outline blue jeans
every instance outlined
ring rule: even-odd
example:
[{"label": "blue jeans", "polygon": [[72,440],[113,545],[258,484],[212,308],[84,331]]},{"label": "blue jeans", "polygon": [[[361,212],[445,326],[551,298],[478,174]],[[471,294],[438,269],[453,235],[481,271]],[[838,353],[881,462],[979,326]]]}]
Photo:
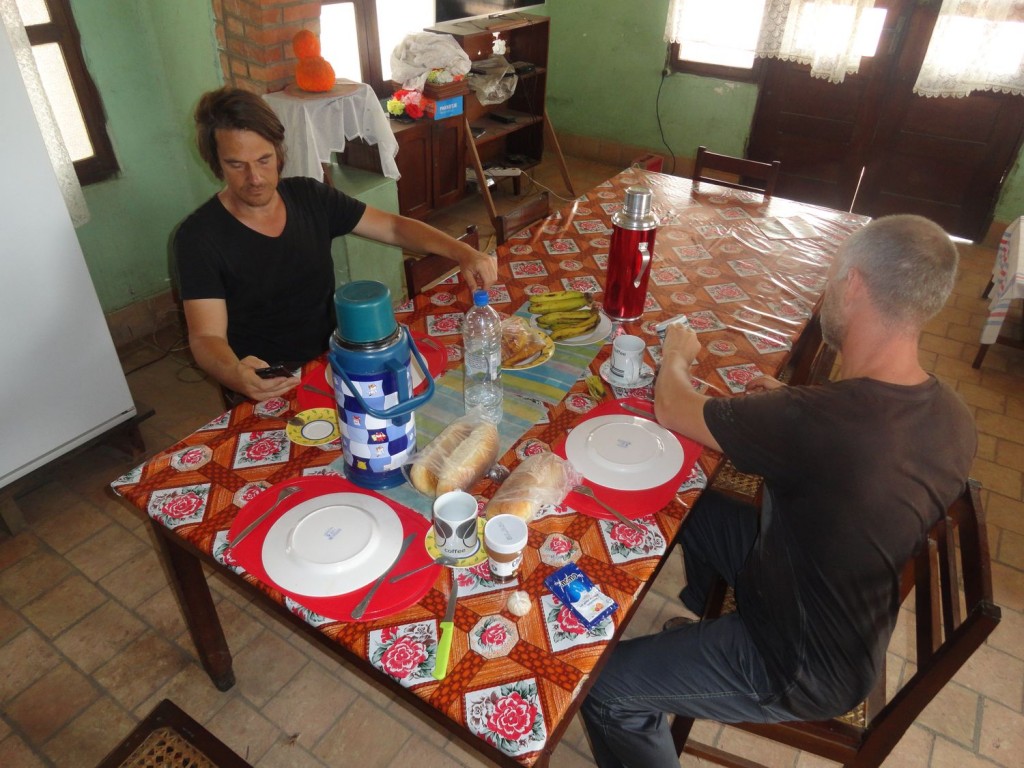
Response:
[{"label": "blue jeans", "polygon": [[[778,697],[759,654],[738,613],[619,643],[581,708],[593,755],[599,768],[678,768],[678,756],[673,744],[667,714],[729,722],[776,722],[795,718],[771,703]],[[688,583],[681,596],[686,606],[701,615],[706,595],[719,574],[731,584],[744,563],[758,532],[757,509],[707,491],[685,521],[682,538]]]}]

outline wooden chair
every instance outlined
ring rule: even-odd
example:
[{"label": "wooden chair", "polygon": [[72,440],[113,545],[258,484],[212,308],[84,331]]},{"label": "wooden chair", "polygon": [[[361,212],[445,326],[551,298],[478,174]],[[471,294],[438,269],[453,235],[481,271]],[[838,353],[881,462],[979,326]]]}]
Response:
[{"label": "wooden chair", "polygon": [[532,197],[516,208],[496,218],[496,237],[499,245],[504,243],[515,234],[549,215],[550,211],[550,193],[545,191]]},{"label": "wooden chair", "polygon": [[[693,182],[705,181],[729,187],[763,194],[766,198],[772,196],[777,182],[781,166],[780,160],[767,163],[710,152],[704,146],[700,146],[696,155],[692,177]],[[707,169],[736,177],[737,181],[706,175]]]},{"label": "wooden chair", "polygon": [[[880,765],[918,716],[996,627],[1002,615],[993,601],[989,552],[979,484],[972,479],[944,516],[930,531],[925,546],[910,560],[903,574],[902,593],[904,600],[913,588],[915,608],[916,671],[887,701],[884,668],[874,690],[860,707],[847,715],[827,721],[767,724],[743,723],[735,727],[851,767],[866,768]],[[694,720],[676,717],[671,728],[677,749],[718,764],[738,768],[752,768],[757,763],[687,739]],[[719,615],[725,590],[724,580],[709,597],[705,616]]]},{"label": "wooden chair", "polygon": [[[410,299],[443,281],[459,270],[458,262],[439,254],[427,254],[422,256],[410,256],[405,259],[404,266],[407,292]],[[479,249],[479,236],[476,224],[467,226],[465,233],[456,239],[471,245],[474,249]]]}]

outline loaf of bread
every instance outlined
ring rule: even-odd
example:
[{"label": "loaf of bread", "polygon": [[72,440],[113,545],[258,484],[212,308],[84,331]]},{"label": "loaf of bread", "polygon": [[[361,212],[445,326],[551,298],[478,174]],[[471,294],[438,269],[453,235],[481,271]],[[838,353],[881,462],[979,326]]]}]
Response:
[{"label": "loaf of bread", "polygon": [[555,454],[546,451],[528,457],[513,470],[486,506],[484,514],[487,519],[498,514],[513,514],[528,522],[534,517],[541,506],[561,503],[573,484],[573,471],[566,461]]},{"label": "loaf of bread", "polygon": [[451,423],[415,457],[409,472],[410,480],[415,488],[426,495],[433,497],[451,490],[468,488],[487,472],[497,458],[499,443],[497,428],[493,424],[474,418],[464,417]]}]

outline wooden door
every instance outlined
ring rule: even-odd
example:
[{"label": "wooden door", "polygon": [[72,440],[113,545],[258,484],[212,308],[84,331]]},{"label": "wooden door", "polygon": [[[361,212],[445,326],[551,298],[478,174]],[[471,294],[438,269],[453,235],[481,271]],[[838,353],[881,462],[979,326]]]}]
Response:
[{"label": "wooden door", "polygon": [[465,156],[464,122],[461,116],[456,116],[437,121],[432,127],[433,201],[434,208],[446,207],[459,201],[464,194],[466,165]]},{"label": "wooden door", "polygon": [[810,77],[808,67],[775,60],[767,61],[747,154],[757,160],[780,159],[783,171],[776,192],[781,196],[877,216],[892,213],[915,213],[931,217],[952,234],[980,241],[988,230],[1002,180],[1018,154],[1024,134],[1024,97],[982,92],[960,99],[928,99],[911,93],[938,13],[938,2],[919,3],[914,0],[886,0],[875,5],[889,9],[876,56],[863,59],[859,72],[838,85]]}]

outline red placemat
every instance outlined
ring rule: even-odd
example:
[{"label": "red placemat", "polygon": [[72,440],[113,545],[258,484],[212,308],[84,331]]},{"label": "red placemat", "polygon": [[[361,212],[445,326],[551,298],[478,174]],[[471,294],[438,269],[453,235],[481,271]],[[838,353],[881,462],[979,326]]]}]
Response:
[{"label": "red placemat", "polygon": [[[691,472],[703,448],[699,443],[676,433],[672,433],[682,447],[684,455],[682,465],[672,478],[661,485],[642,490],[621,490],[605,487],[589,479],[584,483],[594,490],[597,497],[631,519],[647,516],[664,508],[675,496],[679,488]],[[637,398],[627,398],[603,403],[587,413],[574,427],[596,417],[614,415],[636,416],[620,406],[624,403],[650,414],[650,420],[656,422],[651,402]],[[579,512],[595,518],[611,520],[615,517],[584,495],[570,493],[566,502]],[[565,446],[567,435],[560,438],[552,447],[552,451],[561,457],[566,458]]]},{"label": "red placemat", "polygon": [[[357,486],[342,477],[317,475],[287,480],[272,486],[244,506],[233,523],[228,535],[229,540],[276,501],[280,490],[286,486],[296,486],[301,489],[285,499],[272,514],[230,552],[229,559],[259,579],[309,609],[325,617],[342,621],[356,621],[350,613],[370,589],[372,583],[346,594],[328,597],[307,596],[284,589],[267,574],[262,558],[263,543],[274,522],[296,504],[330,493],[360,493],[379,499],[395,511],[401,522],[404,536],[416,532],[417,537],[396,564],[392,572],[397,574],[431,562],[432,558],[420,544],[430,527],[430,522],[416,512],[374,492]],[[371,621],[400,611],[419,601],[436,581],[440,565],[433,565],[392,585],[386,578],[379,588],[359,621]]]}]

